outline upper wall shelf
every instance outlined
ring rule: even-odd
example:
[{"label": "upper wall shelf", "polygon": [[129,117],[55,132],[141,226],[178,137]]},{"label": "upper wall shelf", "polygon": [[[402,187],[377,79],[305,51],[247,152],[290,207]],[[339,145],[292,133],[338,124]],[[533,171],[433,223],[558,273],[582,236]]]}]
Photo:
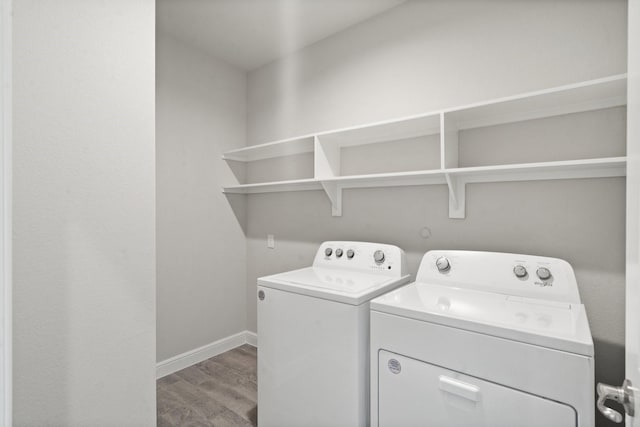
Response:
[{"label": "upper wall shelf", "polygon": [[[450,218],[464,218],[465,187],[467,183],[622,176],[626,175],[626,160],[625,156],[473,167],[458,167],[458,132],[462,130],[602,109],[626,105],[626,74],[609,77],[457,107],[399,119],[317,133],[300,137],[237,149],[225,153],[222,159],[244,162],[308,153],[314,153],[314,178],[228,186],[222,190],[226,193],[248,194],[284,191],[324,190],[331,201],[334,216],[341,215],[342,188],[351,188],[441,184],[448,184],[450,195]],[[345,176],[341,174],[341,149],[347,147],[439,135],[440,145],[439,169]]]},{"label": "upper wall shelf", "polygon": [[618,106],[626,105],[626,74],[620,75],[518,95],[446,110],[443,112],[451,116],[459,130],[482,127],[573,113],[595,110]]},{"label": "upper wall shelf", "polygon": [[430,135],[437,135],[440,131],[440,113],[430,114],[383,122],[362,126],[327,132],[323,132],[316,135],[321,142],[344,147],[407,139]]},{"label": "upper wall shelf", "polygon": [[226,160],[246,162],[286,156],[310,152],[314,152],[314,135],[283,140],[274,142],[246,147],[225,152],[222,158]]}]

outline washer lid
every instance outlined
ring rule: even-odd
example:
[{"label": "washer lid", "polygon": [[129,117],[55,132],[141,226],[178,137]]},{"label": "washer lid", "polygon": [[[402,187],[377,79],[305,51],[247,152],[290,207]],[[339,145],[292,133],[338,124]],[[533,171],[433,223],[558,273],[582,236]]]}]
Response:
[{"label": "washer lid", "polygon": [[394,278],[377,274],[372,274],[349,270],[314,267],[309,267],[301,269],[259,278],[257,285],[321,298],[356,305],[358,305],[409,281],[409,275]]},{"label": "washer lid", "polygon": [[584,306],[578,303],[560,302],[520,297],[488,292],[477,291],[433,284],[415,282],[370,301],[372,310],[458,328],[541,346],[589,356],[593,356],[593,344]]}]

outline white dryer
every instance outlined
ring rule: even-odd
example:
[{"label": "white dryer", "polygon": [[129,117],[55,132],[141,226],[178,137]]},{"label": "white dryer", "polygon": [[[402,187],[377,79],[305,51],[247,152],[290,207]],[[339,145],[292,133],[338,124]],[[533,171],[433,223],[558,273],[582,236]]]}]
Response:
[{"label": "white dryer", "polygon": [[512,254],[458,251],[430,251],[423,258],[415,282],[371,301],[371,425],[375,427],[450,426],[524,427],[553,426],[592,427],[594,423],[594,363],[592,339],[584,307],[581,303],[573,270],[569,264],[559,259]]},{"label": "white dryer", "polygon": [[369,300],[410,281],[404,252],[396,246],[373,243],[335,241],[323,243],[318,250],[311,267],[295,270],[258,279],[258,424],[262,427],[350,427],[369,426]]}]

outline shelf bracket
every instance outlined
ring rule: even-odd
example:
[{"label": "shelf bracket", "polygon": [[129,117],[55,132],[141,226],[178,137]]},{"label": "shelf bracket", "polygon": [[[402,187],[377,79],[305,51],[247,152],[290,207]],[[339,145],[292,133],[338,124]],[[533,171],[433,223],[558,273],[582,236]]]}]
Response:
[{"label": "shelf bracket", "polygon": [[321,182],[323,188],[326,194],[329,199],[332,206],[332,216],[338,217],[342,215],[342,186],[336,183],[330,182]]},{"label": "shelf bracket", "polygon": [[449,190],[449,218],[460,219],[465,219],[466,186],[467,182],[463,179],[449,174],[445,174],[446,179]]}]

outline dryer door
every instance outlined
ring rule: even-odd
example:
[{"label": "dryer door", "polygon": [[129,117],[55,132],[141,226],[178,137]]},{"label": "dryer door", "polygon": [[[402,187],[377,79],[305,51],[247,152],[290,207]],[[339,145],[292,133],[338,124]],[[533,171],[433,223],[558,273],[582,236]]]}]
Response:
[{"label": "dryer door", "polygon": [[569,406],[453,371],[382,350],[378,356],[379,370],[378,396],[379,400],[379,427],[416,426],[425,426],[429,425],[445,427],[454,426],[466,427],[471,426],[503,427],[575,426],[577,422],[576,412]]}]

